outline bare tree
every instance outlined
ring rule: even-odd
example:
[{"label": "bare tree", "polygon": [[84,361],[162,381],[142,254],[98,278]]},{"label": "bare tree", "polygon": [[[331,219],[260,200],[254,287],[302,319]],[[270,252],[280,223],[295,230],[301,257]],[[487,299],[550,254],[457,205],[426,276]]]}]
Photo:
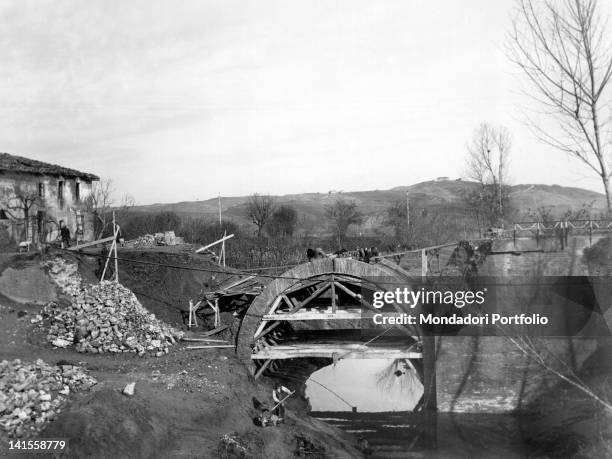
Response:
[{"label": "bare tree", "polygon": [[609,109],[611,100],[609,83],[612,76],[612,45],[607,34],[607,22],[603,20],[596,0],[573,0],[536,2],[532,0],[517,0],[517,7],[513,22],[508,49],[509,57],[525,74],[533,89],[528,95],[543,108],[543,113],[554,120],[555,128],[550,130],[528,117],[528,123],[539,139],[559,150],[579,159],[597,174],[603,184],[608,211],[612,209],[610,190],[612,135],[611,125],[612,118],[604,116],[604,110]]},{"label": "bare tree", "polygon": [[250,197],[247,202],[247,208],[248,214],[251,220],[257,227],[257,236],[260,237],[265,226],[269,221],[275,210],[275,201],[270,195],[260,195],[256,193]]},{"label": "bare tree", "polygon": [[[86,198],[84,202],[85,207],[88,212],[92,213],[95,219],[95,239],[100,239],[104,233],[108,228],[112,221],[112,212],[115,205],[113,197],[114,190],[112,180],[108,179],[104,179],[99,182],[93,182],[92,191]],[[135,205],[134,198],[129,195],[124,195],[116,209],[117,212],[123,213]]]},{"label": "bare tree", "polygon": [[505,201],[507,200],[508,172],[509,158],[512,142],[508,129],[502,126],[497,127],[483,122],[474,132],[473,136],[467,147],[467,176],[479,183],[480,188],[477,192],[479,197],[482,204],[495,209],[494,218],[498,222],[503,219],[505,210]]},{"label": "bare tree", "polygon": [[326,207],[326,213],[334,232],[337,242],[338,248],[342,248],[342,244],[349,226],[355,224],[361,224],[363,221],[363,215],[357,210],[357,206],[355,202],[349,202],[339,198],[335,203]]},{"label": "bare tree", "polygon": [[25,232],[25,240],[29,240],[29,230],[30,216],[32,208],[42,205],[42,200],[39,195],[37,189],[23,185],[16,185],[8,200],[7,211],[10,217],[17,221],[24,222]]}]

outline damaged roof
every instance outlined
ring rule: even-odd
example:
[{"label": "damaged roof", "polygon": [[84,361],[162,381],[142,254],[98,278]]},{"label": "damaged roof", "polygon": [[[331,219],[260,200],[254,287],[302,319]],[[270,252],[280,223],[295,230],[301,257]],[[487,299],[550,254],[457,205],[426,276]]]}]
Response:
[{"label": "damaged roof", "polygon": [[71,177],[75,177],[90,181],[94,181],[99,180],[99,177],[93,174],[82,172],[72,169],[53,164],[27,158],[6,153],[0,153],[0,171],[11,171],[15,172],[48,175]]}]

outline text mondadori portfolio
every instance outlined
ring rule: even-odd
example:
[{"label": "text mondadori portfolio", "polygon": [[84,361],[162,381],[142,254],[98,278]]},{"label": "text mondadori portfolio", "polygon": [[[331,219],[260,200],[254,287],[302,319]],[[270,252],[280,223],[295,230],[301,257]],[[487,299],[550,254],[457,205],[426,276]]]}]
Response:
[{"label": "text mondadori portfolio", "polygon": [[[450,315],[438,316],[432,313],[423,313],[415,314],[391,312],[392,313],[377,313],[372,316],[373,322],[378,325],[547,325],[549,321],[548,317],[538,314],[517,314],[511,315],[496,313],[486,313],[459,315]],[[374,291],[372,306],[379,309],[386,305],[405,305],[412,309],[419,305],[452,305],[459,309],[471,305],[484,305],[487,288],[475,291],[449,291],[417,289],[413,290],[406,288],[398,288],[393,291]]]},{"label": "text mondadori portfolio", "polygon": [[504,315],[497,313],[487,313],[479,315],[468,314],[464,316],[453,315],[449,316],[437,316],[431,313],[410,314],[404,313],[393,313],[385,314],[379,313],[372,316],[373,322],[378,325],[481,325],[547,325],[549,320],[547,317],[539,314],[526,314]]}]

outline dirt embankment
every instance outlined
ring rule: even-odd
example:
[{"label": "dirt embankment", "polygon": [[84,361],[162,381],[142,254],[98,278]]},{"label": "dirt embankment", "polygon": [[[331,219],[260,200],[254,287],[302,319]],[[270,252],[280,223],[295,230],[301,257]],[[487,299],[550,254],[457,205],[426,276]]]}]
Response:
[{"label": "dirt embankment", "polygon": [[[142,304],[159,318],[172,325],[182,325],[188,309],[189,300],[195,300],[201,293],[214,290],[222,283],[232,277],[234,270],[230,268],[224,268],[210,261],[209,257],[179,250],[171,247],[165,247],[158,249],[119,249],[119,279],[121,283],[134,292]],[[96,282],[100,261],[99,252],[87,251],[88,255],[75,256],[79,261],[79,271],[82,277],[90,282]]]},{"label": "dirt embankment", "polygon": [[[258,413],[255,408],[258,403],[271,404],[270,387],[254,381],[231,349],[185,350],[185,344],[174,345],[169,354],[159,357],[128,354],[92,354],[78,353],[73,349],[57,349],[46,343],[46,332],[30,321],[41,308],[19,295],[20,303],[0,295],[0,360],[21,359],[28,362],[40,358],[52,365],[60,361],[77,363],[99,382],[91,392],[71,394],[65,408],[41,433],[40,438],[65,437],[70,442],[67,457],[255,457],[278,458],[297,457],[299,446],[307,457],[359,457],[360,453],[354,448],[355,439],[339,430],[307,416],[303,411],[290,409],[286,423],[277,427],[260,428],[254,425],[253,419]],[[145,306],[158,305],[152,308],[158,317],[163,318],[162,305],[182,303],[180,299],[199,293],[197,288],[207,288],[206,282],[218,282],[222,279],[203,276],[201,272],[176,271],[163,273],[159,268],[144,271],[120,267],[120,275],[129,286],[138,286],[155,299],[151,304],[139,297]],[[30,273],[40,262],[39,256],[7,256],[0,260],[0,273],[9,267]],[[81,259],[79,270],[85,280],[94,280],[97,259]],[[121,390],[130,382],[136,382],[135,394],[131,397],[121,394]],[[10,456],[5,438],[0,443],[0,457]],[[181,322],[181,315],[175,312],[173,323]],[[146,254],[144,259],[158,256]]]}]

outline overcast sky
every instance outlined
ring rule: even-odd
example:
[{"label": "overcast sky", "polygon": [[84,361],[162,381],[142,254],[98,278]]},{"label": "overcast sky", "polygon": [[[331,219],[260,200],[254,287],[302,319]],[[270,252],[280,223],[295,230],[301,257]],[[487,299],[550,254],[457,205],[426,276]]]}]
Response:
[{"label": "overcast sky", "polygon": [[514,183],[555,183],[599,190],[599,185],[579,164],[537,142],[521,121],[521,98],[514,68],[505,58],[503,47],[512,0],[430,1],[266,1],[151,1],[4,0],[0,5],[0,150],[72,167],[113,179],[119,193],[131,193],[139,203],[169,202],[254,193],[281,194],[318,191],[384,189],[445,176],[462,176],[466,142],[481,120],[506,125],[515,137],[511,172]]}]

